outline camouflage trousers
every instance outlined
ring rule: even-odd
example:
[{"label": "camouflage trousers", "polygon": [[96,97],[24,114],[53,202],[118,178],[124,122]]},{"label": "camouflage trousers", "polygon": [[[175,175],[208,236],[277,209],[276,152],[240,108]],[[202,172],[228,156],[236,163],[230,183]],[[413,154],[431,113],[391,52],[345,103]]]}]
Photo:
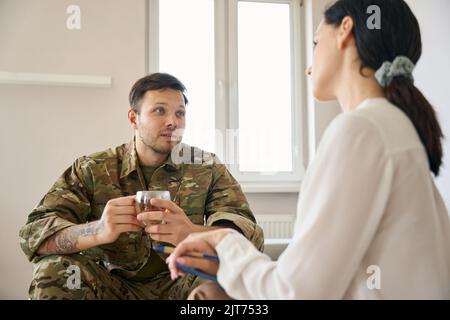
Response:
[{"label": "camouflage trousers", "polygon": [[[30,299],[67,300],[82,300],[105,299],[109,300],[124,299],[128,300],[145,299],[152,299],[184,300],[195,287],[204,282],[204,280],[192,275],[187,275],[176,280],[171,280],[169,271],[162,272],[147,280],[141,281],[135,281],[124,278],[107,270],[104,266],[100,265],[84,256],[79,254],[69,255],[51,255],[43,258],[34,265],[33,277],[29,292]],[[79,271],[79,278],[78,283],[72,279],[74,273],[71,272],[76,267]]]}]

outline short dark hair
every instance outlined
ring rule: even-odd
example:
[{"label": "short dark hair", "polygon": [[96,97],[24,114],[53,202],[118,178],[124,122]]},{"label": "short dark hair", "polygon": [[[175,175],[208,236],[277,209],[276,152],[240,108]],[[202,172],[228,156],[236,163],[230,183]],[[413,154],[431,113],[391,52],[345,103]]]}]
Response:
[{"label": "short dark hair", "polygon": [[138,113],[140,112],[141,105],[140,103],[142,99],[147,91],[166,89],[173,89],[179,91],[183,94],[184,101],[187,106],[188,100],[185,94],[186,88],[182,82],[175,77],[169,74],[165,73],[153,73],[142,78],[137,81],[133,86],[129,94],[129,99],[130,107]]}]

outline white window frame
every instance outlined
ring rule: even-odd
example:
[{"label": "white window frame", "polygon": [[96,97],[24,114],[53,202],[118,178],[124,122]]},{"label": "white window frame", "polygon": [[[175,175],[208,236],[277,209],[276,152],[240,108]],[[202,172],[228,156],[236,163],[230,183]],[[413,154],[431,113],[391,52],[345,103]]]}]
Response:
[{"label": "white window frame", "polygon": [[[306,130],[305,120],[306,111],[304,107],[306,103],[305,86],[303,72],[305,64],[303,42],[304,33],[301,28],[302,10],[302,0],[214,0],[215,48],[215,128],[222,132],[224,137],[227,129],[238,129],[238,51],[237,22],[238,2],[261,2],[290,4],[291,33],[292,97],[292,161],[293,171],[288,173],[284,172],[273,175],[265,175],[257,173],[240,172],[237,164],[227,165],[246,192],[298,192],[305,170]],[[159,72],[159,0],[146,0],[147,15],[146,24],[146,73]],[[226,155],[230,152],[228,146],[224,143]],[[236,144],[234,152],[238,152],[239,148]]]}]

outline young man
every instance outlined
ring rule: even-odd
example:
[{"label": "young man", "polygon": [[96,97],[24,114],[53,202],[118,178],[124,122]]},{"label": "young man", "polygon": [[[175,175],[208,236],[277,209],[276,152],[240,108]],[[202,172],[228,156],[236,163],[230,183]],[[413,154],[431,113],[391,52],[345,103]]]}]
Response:
[{"label": "young man", "polygon": [[[189,274],[172,282],[165,260],[168,255],[157,253],[152,249],[155,245],[162,244],[175,246],[191,233],[224,227],[236,229],[261,249],[263,245],[262,229],[258,227],[240,186],[223,164],[219,163],[214,155],[181,143],[187,101],[184,85],[172,75],[156,73],[137,80],[130,93],[130,108],[128,112],[128,120],[135,133],[134,138],[131,142],[77,160],[67,169],[28,217],[27,223],[20,231],[21,246],[26,255],[35,265],[33,277],[29,292],[31,299],[185,299],[193,288],[201,283],[201,279]],[[169,190],[172,200],[151,200],[161,211],[136,214],[133,196],[140,190]],[[145,220],[162,220],[163,224],[145,225]]]}]

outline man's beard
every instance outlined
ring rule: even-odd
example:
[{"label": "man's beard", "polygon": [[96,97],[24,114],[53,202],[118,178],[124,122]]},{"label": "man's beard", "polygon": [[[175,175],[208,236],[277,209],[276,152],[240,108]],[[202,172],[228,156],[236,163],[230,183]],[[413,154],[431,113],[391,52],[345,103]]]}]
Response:
[{"label": "man's beard", "polygon": [[159,147],[155,144],[150,143],[146,141],[144,137],[142,135],[140,131],[139,133],[139,137],[141,141],[146,147],[150,149],[156,153],[163,155],[169,155],[173,147],[171,146],[167,149],[157,148]]}]

